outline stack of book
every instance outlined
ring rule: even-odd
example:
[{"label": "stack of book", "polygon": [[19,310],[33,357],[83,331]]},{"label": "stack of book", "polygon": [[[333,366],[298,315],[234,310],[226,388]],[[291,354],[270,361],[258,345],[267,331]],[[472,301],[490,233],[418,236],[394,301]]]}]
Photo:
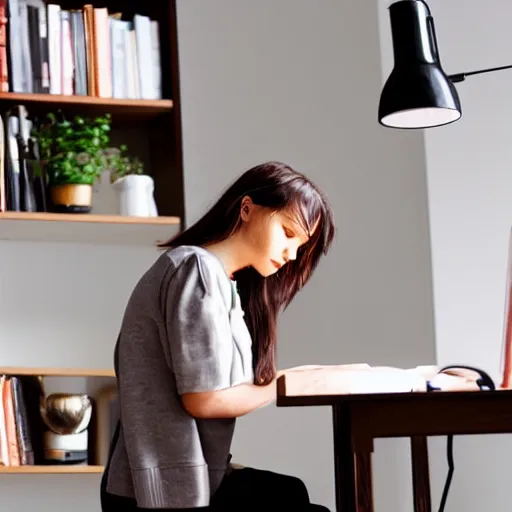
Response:
[{"label": "stack of book", "polygon": [[123,18],[122,13],[110,13],[106,7],[95,7],[91,4],[85,4],[81,9],[67,10],[54,3],[46,4],[44,0],[0,0],[0,88],[2,92],[59,94],[66,95],[87,95],[105,98],[158,100],[162,98],[159,23],[145,15],[136,14],[129,20]]},{"label": "stack of book", "polygon": [[0,466],[16,466],[40,464],[44,463],[43,433],[45,426],[41,416],[39,407],[42,394],[42,388],[37,377],[29,376],[14,376],[0,375]]}]

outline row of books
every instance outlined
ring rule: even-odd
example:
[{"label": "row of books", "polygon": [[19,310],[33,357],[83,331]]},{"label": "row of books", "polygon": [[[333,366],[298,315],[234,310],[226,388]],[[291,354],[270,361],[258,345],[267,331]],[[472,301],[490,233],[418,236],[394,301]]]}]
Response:
[{"label": "row of books", "polygon": [[45,428],[39,409],[39,401],[42,394],[42,388],[38,378],[31,376],[14,376],[0,375],[0,466],[16,466],[40,464],[44,464],[44,453],[43,432]]},{"label": "row of books", "polygon": [[141,14],[135,14],[131,20],[123,19],[122,13],[112,13],[105,7],[95,7],[91,4],[86,4],[80,9],[68,10],[55,3],[46,4],[44,0],[0,0],[0,88],[1,92],[34,93],[44,93],[68,95],[86,95],[107,98],[132,99],[162,99],[159,22]]},{"label": "row of books", "polygon": [[9,211],[43,212],[48,210],[47,191],[46,181],[40,165],[38,146],[31,135],[33,121],[29,119],[28,112],[24,105],[17,105],[8,111],[0,114],[0,212]]}]

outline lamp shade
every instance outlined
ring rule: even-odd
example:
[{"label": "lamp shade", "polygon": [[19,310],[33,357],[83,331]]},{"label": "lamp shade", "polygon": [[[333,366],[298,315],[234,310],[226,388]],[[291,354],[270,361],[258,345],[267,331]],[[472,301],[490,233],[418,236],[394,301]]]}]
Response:
[{"label": "lamp shade", "polygon": [[433,18],[426,3],[421,0],[399,0],[389,6],[391,25],[394,61],[394,67],[383,88],[380,99],[378,116],[380,124],[389,127],[409,129],[433,127],[448,124],[461,118],[461,105],[455,86],[443,70],[439,58]]}]

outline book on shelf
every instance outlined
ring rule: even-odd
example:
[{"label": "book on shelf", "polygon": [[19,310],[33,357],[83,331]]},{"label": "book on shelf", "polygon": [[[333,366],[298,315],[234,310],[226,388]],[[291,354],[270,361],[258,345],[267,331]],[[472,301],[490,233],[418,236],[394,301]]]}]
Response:
[{"label": "book on shelf", "polygon": [[42,392],[41,384],[38,378],[34,376],[14,376],[0,375],[0,466],[13,466],[36,465],[44,463],[44,456],[43,433],[45,429],[40,412],[40,399]]},{"label": "book on shelf", "polygon": [[13,211],[36,212],[47,211],[47,194],[43,175],[40,171],[41,163],[38,156],[37,145],[31,134],[33,123],[24,105],[17,105],[6,112],[0,113],[0,212]]},{"label": "book on shelf", "polygon": [[136,14],[130,19],[124,19],[122,13],[110,12],[107,7],[97,7],[93,4],[84,4],[81,9],[64,9],[57,3],[47,3],[43,0],[0,0],[0,91],[20,93],[47,93],[59,95],[86,95],[104,98],[157,100],[162,98],[159,21],[142,14]]}]

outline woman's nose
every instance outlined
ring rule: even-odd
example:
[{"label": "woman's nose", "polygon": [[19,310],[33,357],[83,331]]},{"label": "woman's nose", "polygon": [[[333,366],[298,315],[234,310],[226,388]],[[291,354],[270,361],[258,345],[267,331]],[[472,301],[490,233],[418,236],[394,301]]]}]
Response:
[{"label": "woman's nose", "polygon": [[296,249],[292,248],[286,248],[284,258],[287,263],[290,260],[295,260],[297,252]]}]

